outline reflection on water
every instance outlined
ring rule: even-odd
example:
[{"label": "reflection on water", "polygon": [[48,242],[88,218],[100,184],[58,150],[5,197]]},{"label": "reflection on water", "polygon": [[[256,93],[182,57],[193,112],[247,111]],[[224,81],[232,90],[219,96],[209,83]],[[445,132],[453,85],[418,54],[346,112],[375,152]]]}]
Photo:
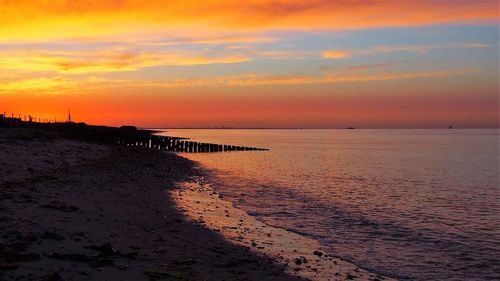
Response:
[{"label": "reflection on water", "polygon": [[499,130],[174,130],[164,134],[190,137],[202,141],[271,148],[270,152],[251,152],[196,154],[184,154],[189,158],[200,162],[215,173],[216,187],[238,206],[250,214],[271,225],[285,228],[319,240],[330,252],[378,272],[420,280],[479,280],[499,278],[500,227],[498,141]]}]

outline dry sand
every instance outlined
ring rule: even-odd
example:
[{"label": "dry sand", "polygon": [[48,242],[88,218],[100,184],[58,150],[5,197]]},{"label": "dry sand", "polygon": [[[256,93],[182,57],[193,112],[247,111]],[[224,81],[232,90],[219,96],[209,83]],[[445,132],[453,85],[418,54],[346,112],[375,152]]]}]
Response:
[{"label": "dry sand", "polygon": [[193,163],[174,154],[123,147],[104,146],[62,139],[56,133],[32,129],[0,129],[0,280],[43,280],[47,281],[66,280],[302,280],[285,273],[285,266],[275,263],[272,259],[253,252],[241,245],[231,243],[219,233],[209,230],[201,224],[192,222],[176,208],[169,192],[181,182],[189,181],[198,174]]}]

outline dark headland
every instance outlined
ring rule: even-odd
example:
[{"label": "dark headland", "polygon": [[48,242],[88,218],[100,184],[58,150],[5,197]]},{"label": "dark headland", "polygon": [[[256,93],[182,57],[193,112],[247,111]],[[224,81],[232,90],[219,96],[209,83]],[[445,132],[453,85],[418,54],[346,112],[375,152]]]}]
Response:
[{"label": "dark headland", "polygon": [[118,146],[107,143],[108,138],[118,131],[132,131],[136,134],[150,135],[152,131],[138,131],[133,128],[115,128],[74,124],[31,124],[31,126],[0,126],[0,280],[254,280],[301,280],[284,273],[284,268],[265,256],[255,254],[247,248],[229,243],[218,233],[211,231],[187,218],[176,208],[168,191],[176,188],[177,183],[196,177],[201,171],[194,163],[175,154],[139,147]]}]

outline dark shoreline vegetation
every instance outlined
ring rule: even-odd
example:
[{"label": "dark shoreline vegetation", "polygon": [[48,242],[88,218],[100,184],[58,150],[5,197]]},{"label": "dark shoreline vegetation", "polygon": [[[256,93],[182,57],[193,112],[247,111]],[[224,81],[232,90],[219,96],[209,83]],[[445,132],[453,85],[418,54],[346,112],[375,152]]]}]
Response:
[{"label": "dark shoreline vegetation", "polygon": [[168,153],[136,147],[112,146],[106,141],[118,130],[149,135],[154,131],[146,130],[135,130],[131,127],[117,128],[77,124],[52,123],[0,128],[0,280],[231,280],[303,280],[285,274],[283,266],[278,265],[270,258],[253,253],[247,248],[231,244],[220,234],[209,230],[183,216],[175,206],[167,191],[176,187],[176,183],[190,180],[202,173],[195,163],[172,153]]}]

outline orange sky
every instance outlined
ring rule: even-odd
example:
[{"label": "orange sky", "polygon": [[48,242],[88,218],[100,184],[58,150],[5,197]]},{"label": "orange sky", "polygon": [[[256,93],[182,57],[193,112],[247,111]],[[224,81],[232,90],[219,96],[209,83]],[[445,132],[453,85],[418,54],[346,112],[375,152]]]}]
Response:
[{"label": "orange sky", "polygon": [[113,125],[130,124],[147,127],[194,127],[217,126],[252,127],[441,127],[453,124],[457,127],[498,127],[498,1],[437,0],[415,1],[376,0],[372,1],[293,0],[287,1],[254,0],[243,3],[232,1],[116,1],[19,1],[0,0],[0,111],[63,119],[69,108],[77,121]]}]

